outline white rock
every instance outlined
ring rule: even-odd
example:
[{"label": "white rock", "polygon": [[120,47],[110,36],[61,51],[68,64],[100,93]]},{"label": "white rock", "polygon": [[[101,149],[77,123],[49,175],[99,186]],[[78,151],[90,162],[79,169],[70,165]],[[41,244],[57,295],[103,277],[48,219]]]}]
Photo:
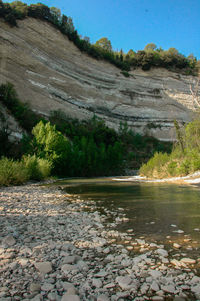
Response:
[{"label": "white rock", "polygon": [[164,257],[168,257],[168,252],[166,250],[162,249],[157,249],[156,252],[157,254]]},{"label": "white rock", "polygon": [[182,257],[181,262],[188,264],[195,264],[196,262],[196,260],[189,258],[183,258]]},{"label": "white rock", "polygon": [[179,229],[179,230],[172,231],[175,233],[181,234],[185,232],[184,231]]},{"label": "white rock", "polygon": [[181,244],[180,246],[178,243],[173,243],[173,247],[178,249],[181,248]]},{"label": "white rock", "polygon": [[172,264],[178,267],[181,267],[182,265],[183,264],[179,261],[175,259],[174,259],[170,261],[171,263]]}]

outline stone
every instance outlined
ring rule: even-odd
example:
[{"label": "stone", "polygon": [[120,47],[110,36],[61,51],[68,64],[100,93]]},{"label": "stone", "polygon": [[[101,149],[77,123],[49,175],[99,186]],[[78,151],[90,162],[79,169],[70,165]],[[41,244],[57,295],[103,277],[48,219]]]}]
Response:
[{"label": "stone", "polygon": [[59,301],[60,299],[60,295],[59,297],[56,293],[52,292],[50,293],[49,293],[47,297],[48,297],[48,300],[53,301]]},{"label": "stone", "polygon": [[177,249],[180,249],[181,247],[182,246],[177,243],[173,243],[173,247]]},{"label": "stone", "polygon": [[182,258],[180,261],[186,264],[195,264],[196,262],[196,260],[189,258]]},{"label": "stone", "polygon": [[66,294],[63,295],[61,299],[61,301],[80,301],[80,297],[77,295],[70,295],[66,293]]},{"label": "stone", "polygon": [[118,276],[116,279],[116,281],[123,290],[126,290],[131,288],[132,278],[128,276]]},{"label": "stone", "polygon": [[16,244],[16,240],[13,236],[9,235],[3,238],[5,239],[2,240],[2,244],[7,246],[10,247]]},{"label": "stone", "polygon": [[155,292],[160,290],[160,288],[157,282],[155,281],[153,281],[150,287],[151,290],[155,291]]},{"label": "stone", "polygon": [[54,285],[49,283],[45,283],[41,286],[41,290],[46,291],[50,291],[54,289]]},{"label": "stone", "polygon": [[76,256],[65,256],[63,259],[63,263],[66,264],[71,264],[75,263],[76,259]]},{"label": "stone", "polygon": [[164,257],[168,257],[168,252],[166,250],[162,249],[157,249],[156,252],[157,254]]},{"label": "stone", "polygon": [[198,284],[196,285],[191,287],[191,291],[194,293],[196,293],[200,294],[200,284]]},{"label": "stone", "polygon": [[30,291],[33,292],[39,292],[41,288],[41,285],[38,283],[31,283],[30,286]]},{"label": "stone", "polygon": [[74,288],[75,290],[75,287],[72,283],[68,282],[61,282],[61,286],[62,286],[64,290],[69,290],[70,288]]},{"label": "stone", "polygon": [[99,277],[99,278],[103,277],[103,278],[107,276],[108,274],[109,273],[104,270],[101,270],[101,271],[94,275],[94,277]]},{"label": "stone", "polygon": [[95,277],[92,281],[92,286],[93,286],[97,288],[101,288],[103,284],[101,280],[99,279],[95,279]]},{"label": "stone", "polygon": [[175,290],[175,286],[171,284],[167,285],[163,286],[165,285],[161,285],[161,289],[165,292],[167,293],[171,293],[174,294]]},{"label": "stone", "polygon": [[165,299],[161,296],[153,296],[151,299],[151,300],[156,301],[163,301]]},{"label": "stone", "polygon": [[97,296],[97,301],[109,301],[110,300],[107,295],[102,294],[102,295]]},{"label": "stone", "polygon": [[45,262],[35,262],[34,265],[37,270],[42,274],[47,274],[51,272],[52,271],[52,267],[51,262],[47,262],[49,261]]},{"label": "stone", "polygon": [[160,271],[156,270],[150,270],[149,273],[150,274],[152,278],[156,279],[162,276],[162,273]]},{"label": "stone", "polygon": [[61,269],[64,273],[68,273],[70,271],[77,271],[78,269],[77,265],[65,264],[61,267]]}]

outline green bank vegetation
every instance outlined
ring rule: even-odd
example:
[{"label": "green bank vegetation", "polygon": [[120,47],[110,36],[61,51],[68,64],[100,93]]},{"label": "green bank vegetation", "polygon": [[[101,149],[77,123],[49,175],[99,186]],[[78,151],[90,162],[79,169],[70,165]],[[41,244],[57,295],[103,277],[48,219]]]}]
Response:
[{"label": "green bank vegetation", "polygon": [[180,128],[175,120],[175,126],[177,133],[177,143],[173,146],[173,151],[169,154],[162,152],[156,152],[152,158],[145,164],[144,163],[140,169],[140,174],[152,178],[163,178],[179,176],[184,176],[194,172],[200,170],[200,120],[195,120],[188,124],[182,129]]},{"label": "green bank vegetation", "polygon": [[95,116],[91,119],[82,121],[70,118],[62,112],[58,111],[53,112],[48,120],[34,113],[28,106],[20,101],[12,84],[9,83],[0,85],[0,101],[15,118],[27,133],[17,144],[9,142],[9,134],[6,125],[0,134],[0,155],[2,158],[0,162],[0,185],[19,184],[28,180],[41,180],[51,175],[61,177],[78,177],[118,175],[122,175],[127,167],[137,169],[141,166],[142,162],[146,162],[156,151],[171,151],[171,145],[167,143],[163,143],[151,137],[136,134],[128,128],[126,123],[120,125],[118,132],[107,127],[104,122]]},{"label": "green bank vegetation", "polygon": [[[154,43],[147,44],[145,48],[136,52],[131,49],[125,54],[122,49],[119,51],[114,51],[112,48],[111,41],[104,37],[98,40],[95,44],[91,44],[89,37],[81,37],[78,33],[73,24],[72,18],[61,13],[60,9],[53,7],[50,8],[42,3],[28,5],[20,1],[15,1],[11,3],[4,3],[0,0],[0,17],[4,18],[4,20],[12,26],[17,26],[17,20],[21,20],[30,17],[42,20],[50,23],[55,27],[60,30],[60,32],[68,37],[81,51],[86,53],[96,59],[100,60],[102,59],[108,61],[124,71],[129,71],[134,68],[140,67],[144,70],[148,70],[152,67],[161,67],[169,69],[173,71],[180,71],[186,74],[196,74],[198,68],[200,63],[192,54],[187,57],[183,56],[176,48],[170,48],[164,51],[161,47],[157,47]],[[124,76],[128,77],[129,73],[123,72]]]}]

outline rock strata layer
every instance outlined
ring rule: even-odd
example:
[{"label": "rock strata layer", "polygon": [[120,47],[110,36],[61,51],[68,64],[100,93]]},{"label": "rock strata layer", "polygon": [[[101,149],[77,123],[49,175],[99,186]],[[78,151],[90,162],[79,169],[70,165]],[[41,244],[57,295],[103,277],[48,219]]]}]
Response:
[{"label": "rock strata layer", "polygon": [[193,104],[189,86],[195,82],[195,77],[187,76],[157,68],[147,72],[138,69],[131,71],[129,77],[125,77],[118,68],[104,61],[95,60],[79,50],[75,45],[50,24],[36,19],[29,18],[18,22],[18,27],[11,27],[0,19],[0,66],[1,72],[0,83],[11,82],[15,85],[20,98],[23,102],[28,102],[35,111],[48,116],[52,110],[60,110],[71,116],[81,119],[91,118],[94,113],[105,120],[108,126],[118,129],[120,122],[125,122],[137,132],[150,134],[162,139],[174,139],[173,122],[176,118],[180,123],[191,121],[191,111]]}]

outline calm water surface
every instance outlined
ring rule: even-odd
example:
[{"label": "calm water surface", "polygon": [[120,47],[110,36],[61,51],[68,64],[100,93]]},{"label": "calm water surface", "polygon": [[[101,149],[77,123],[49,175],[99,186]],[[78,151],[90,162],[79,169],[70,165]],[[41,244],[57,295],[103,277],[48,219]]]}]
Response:
[{"label": "calm water surface", "polygon": [[[191,241],[185,243],[185,248],[196,247],[200,246],[200,221],[200,188],[191,186],[184,186],[172,184],[168,184],[135,182],[126,182],[125,178],[121,182],[113,180],[109,178],[101,178],[96,179],[80,179],[68,180],[59,184],[64,185],[65,189],[68,193],[79,195],[82,199],[95,200],[100,208],[105,207],[116,211],[120,208],[124,208],[124,212],[129,219],[129,221],[119,225],[117,229],[124,232],[128,229],[133,229],[136,237],[142,236],[150,241],[155,241],[165,243],[170,241],[175,241],[184,244],[184,239],[191,238]],[[182,230],[185,232],[181,234],[176,233],[177,230]]]}]

